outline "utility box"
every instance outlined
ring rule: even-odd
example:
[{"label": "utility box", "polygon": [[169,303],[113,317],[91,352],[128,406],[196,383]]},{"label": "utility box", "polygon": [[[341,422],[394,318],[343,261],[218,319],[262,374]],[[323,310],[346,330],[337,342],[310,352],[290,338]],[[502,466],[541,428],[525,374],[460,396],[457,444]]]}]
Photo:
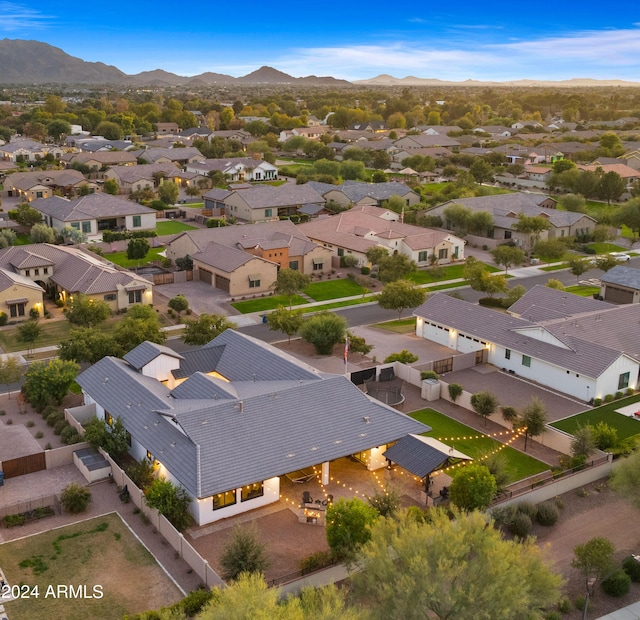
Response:
[{"label": "utility box", "polygon": [[439,379],[426,379],[422,380],[421,387],[421,395],[422,399],[429,401],[434,401],[439,399],[440,395],[441,385]]}]

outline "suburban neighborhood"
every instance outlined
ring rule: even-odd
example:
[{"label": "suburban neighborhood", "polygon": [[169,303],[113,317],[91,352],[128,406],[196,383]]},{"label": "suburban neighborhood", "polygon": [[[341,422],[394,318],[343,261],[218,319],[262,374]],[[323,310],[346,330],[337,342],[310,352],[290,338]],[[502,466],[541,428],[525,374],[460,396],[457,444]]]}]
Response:
[{"label": "suburban neighborhood", "polygon": [[[0,478],[0,620],[46,616],[101,618],[216,618],[250,600],[242,618],[265,608],[266,617],[640,619],[640,512],[640,285],[640,117],[632,113],[633,88],[604,113],[609,93],[596,87],[547,95],[543,89],[495,89],[495,97],[477,88],[335,86],[292,83],[285,96],[266,67],[248,84],[115,86],[103,95],[34,85],[30,101],[8,87],[0,104]],[[56,570],[68,588],[54,602],[44,598]]]}]

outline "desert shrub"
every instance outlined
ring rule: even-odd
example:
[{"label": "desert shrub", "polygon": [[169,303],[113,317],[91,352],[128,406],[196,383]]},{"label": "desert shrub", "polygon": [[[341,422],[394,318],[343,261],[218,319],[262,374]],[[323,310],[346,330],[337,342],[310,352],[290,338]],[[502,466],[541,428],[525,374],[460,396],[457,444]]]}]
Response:
[{"label": "desert shrub", "polygon": [[594,407],[598,407],[602,405],[602,398],[595,398],[593,403],[594,405]]},{"label": "desert shrub", "polygon": [[310,554],[302,559],[299,564],[299,570],[304,574],[317,570],[318,570],[330,565],[334,561],[333,554],[329,551],[319,551]]},{"label": "desert shrub", "polygon": [[70,444],[69,439],[75,434],[77,434],[77,431],[70,425],[66,425],[62,430],[60,434],[61,441],[62,441],[66,444]]},{"label": "desert shrub", "polygon": [[428,370],[430,371],[421,371],[421,380],[432,379],[436,379],[436,380],[440,379],[439,374],[432,370]]},{"label": "desert shrub", "polygon": [[559,611],[564,614],[568,613],[570,612],[572,608],[572,604],[570,600],[566,598],[562,598],[564,599],[561,599],[557,606]]},{"label": "desert shrub", "polygon": [[31,428],[35,426],[35,422],[31,420],[29,420],[26,424],[27,427],[30,428]]},{"label": "desert shrub", "polygon": [[618,437],[617,430],[605,422],[599,421],[592,429],[592,435],[594,443],[598,449],[605,451],[614,446],[618,443]]},{"label": "desert shrub", "polygon": [[369,497],[368,501],[371,506],[376,509],[379,514],[384,517],[388,517],[393,515],[397,511],[400,506],[401,500],[400,495],[394,489],[389,489],[386,491],[376,491],[374,495]]},{"label": "desert shrub", "polygon": [[605,403],[609,403],[613,401],[614,399],[614,395],[612,394],[607,394],[606,396],[605,394],[604,401]]},{"label": "desert shrub", "polygon": [[541,525],[546,526],[550,526],[554,525],[557,521],[559,517],[558,510],[554,504],[550,503],[542,503],[537,506],[536,521]]},{"label": "desert shrub", "polygon": [[640,562],[636,561],[633,556],[628,556],[623,562],[623,568],[629,576],[633,582],[640,582]]},{"label": "desert shrub", "polygon": [[154,472],[153,463],[145,458],[138,462],[136,462],[127,467],[126,472],[127,476],[131,479],[134,484],[144,491],[153,481],[154,477]]},{"label": "desert shrub", "polygon": [[74,514],[82,512],[86,510],[91,499],[91,494],[89,490],[82,486],[76,483],[71,483],[64,488],[61,494],[60,500],[63,506],[66,511]]},{"label": "desert shrub", "polygon": [[264,573],[269,564],[266,547],[260,540],[256,526],[246,527],[235,526],[231,538],[224,548],[220,560],[222,568],[222,575],[225,580],[235,580],[241,573],[248,572]]},{"label": "desert shrub", "polygon": [[37,431],[35,435],[35,438],[39,439],[44,437],[44,433],[41,431]]},{"label": "desert shrub", "polygon": [[57,421],[54,426],[54,434],[59,435],[61,434],[64,429],[64,428],[68,426],[68,423],[64,418]]},{"label": "desert shrub", "polygon": [[449,397],[450,395],[451,400],[455,403],[463,391],[462,385],[455,383],[451,383],[448,387]]},{"label": "desert shrub", "polygon": [[602,588],[605,593],[613,597],[620,597],[625,595],[629,592],[631,583],[631,577],[626,573],[624,569],[620,568],[602,582]]},{"label": "desert shrub", "polygon": [[0,312],[0,326],[4,326],[7,325],[8,319],[8,315],[4,312]]},{"label": "desert shrub", "polygon": [[516,508],[517,512],[523,513],[527,515],[533,521],[536,517],[537,511],[537,507],[532,502],[524,501],[517,504]]},{"label": "desert shrub", "polygon": [[57,413],[59,410],[55,406],[51,405],[47,405],[41,412],[41,416],[46,420],[48,416],[52,413]]},{"label": "desert shrub", "polygon": [[55,427],[56,423],[62,419],[64,419],[62,413],[56,410],[48,415],[46,419],[47,424],[52,427]]},{"label": "desert shrub", "polygon": [[0,416],[4,416],[6,415],[6,411],[4,410],[0,410]]},{"label": "desert shrub", "polygon": [[362,266],[360,271],[362,275],[370,275],[371,271],[369,267],[366,266]]},{"label": "desert shrub", "polygon": [[405,349],[401,350],[403,351],[393,353],[389,355],[384,359],[384,363],[391,363],[396,361],[405,364],[410,364],[418,361],[419,357]]},{"label": "desert shrub", "polygon": [[544,619],[547,620],[562,620],[562,614],[558,611],[550,611],[545,614]]},{"label": "desert shrub", "polygon": [[523,539],[528,537],[532,528],[532,520],[526,513],[520,512],[516,512],[509,524],[509,530],[513,535]]},{"label": "desert shrub", "polygon": [[201,587],[192,591],[183,599],[171,607],[174,608],[182,609],[188,618],[192,618],[196,616],[212,598],[214,595],[211,589]]},{"label": "desert shrub", "polygon": [[615,399],[617,400],[623,397],[624,395],[622,391],[617,391],[614,396]]}]

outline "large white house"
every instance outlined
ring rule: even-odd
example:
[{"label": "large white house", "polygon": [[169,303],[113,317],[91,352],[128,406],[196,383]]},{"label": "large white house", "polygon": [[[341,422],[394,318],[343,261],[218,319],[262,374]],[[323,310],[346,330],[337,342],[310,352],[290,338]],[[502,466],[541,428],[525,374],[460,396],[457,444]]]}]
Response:
[{"label": "large white house", "polygon": [[637,387],[640,367],[640,334],[630,326],[640,323],[640,306],[636,304],[617,306],[542,286],[536,286],[511,307],[506,314],[442,294],[435,294],[415,310],[417,336],[433,341],[459,352],[486,351],[482,358],[501,369],[585,401]]},{"label": "large white house", "polygon": [[87,405],[92,405],[96,415],[111,424],[117,417],[121,419],[131,439],[130,455],[139,460],[147,458],[155,463],[159,474],[184,487],[192,499],[191,510],[196,522],[201,525],[276,502],[280,496],[280,476],[315,466],[326,485],[330,482],[330,461],[354,454],[370,471],[386,466],[387,460],[383,455],[388,445],[409,434],[427,432],[429,428],[365,394],[345,376],[323,373],[265,343],[233,330],[227,330],[203,347],[180,355],[167,347],[145,342],[120,359],[107,356],[77,376]]}]

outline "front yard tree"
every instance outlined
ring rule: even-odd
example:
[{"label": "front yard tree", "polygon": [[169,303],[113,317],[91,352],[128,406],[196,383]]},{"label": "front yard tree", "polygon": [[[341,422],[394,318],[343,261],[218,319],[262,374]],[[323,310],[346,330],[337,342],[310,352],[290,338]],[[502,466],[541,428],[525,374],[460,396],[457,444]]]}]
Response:
[{"label": "front yard tree", "polygon": [[574,559],[571,566],[581,571],[586,579],[593,578],[599,580],[607,576],[614,568],[614,558],[615,548],[612,542],[608,539],[604,537],[596,537],[574,548]]},{"label": "front yard tree", "polygon": [[452,503],[456,506],[467,511],[476,510],[484,510],[491,502],[495,496],[497,491],[497,484],[495,478],[486,466],[481,464],[471,463],[458,471],[453,478],[450,487],[450,498]]},{"label": "front yard tree", "polygon": [[8,398],[10,399],[10,385],[19,381],[23,374],[23,369],[17,357],[12,355],[7,355],[2,359],[0,359],[0,383],[6,385]]},{"label": "front yard tree", "polygon": [[119,357],[123,354],[123,350],[121,346],[111,335],[106,333],[101,329],[97,327],[81,327],[76,329],[72,329],[69,337],[60,343],[58,350],[58,354],[61,359],[67,361],[74,361],[80,363],[88,363],[92,364],[107,356]]},{"label": "front yard tree", "polygon": [[621,262],[615,256],[609,255],[604,255],[596,258],[596,267],[602,271],[607,272]]},{"label": "front yard tree", "polygon": [[30,241],[33,243],[44,243],[55,244],[58,234],[55,229],[43,223],[37,223],[32,226],[30,233]]},{"label": "front yard tree", "polygon": [[345,318],[340,315],[335,314],[328,311],[322,311],[304,321],[299,331],[302,338],[314,346],[317,354],[322,355],[331,355],[334,345],[343,340],[347,329],[347,322]]},{"label": "front yard tree", "polygon": [[387,283],[378,297],[378,302],[381,308],[398,311],[398,321],[400,321],[402,313],[406,308],[412,308],[418,306],[424,302],[426,295],[425,291],[409,281],[400,279],[402,280]]},{"label": "front yard tree", "polygon": [[174,485],[163,476],[154,480],[145,491],[145,500],[147,505],[158,510],[160,514],[164,515],[175,528],[181,531],[187,528],[191,522],[191,516],[189,510],[189,506],[191,499],[184,487]]},{"label": "front yard tree", "polygon": [[602,200],[606,200],[608,205],[610,205],[612,201],[617,201],[624,192],[626,188],[626,182],[619,174],[614,171],[609,171],[600,176],[596,191],[597,196]]},{"label": "front yard tree", "polygon": [[525,406],[522,412],[522,416],[520,422],[520,426],[526,427],[525,434],[525,444],[524,449],[527,450],[527,444],[529,439],[540,435],[544,432],[547,421],[547,414],[545,405],[540,399],[534,396],[530,400],[529,404]]},{"label": "front yard tree", "polygon": [[354,595],[367,606],[373,620],[400,618],[404,620],[421,620],[425,618],[491,620],[498,618],[541,618],[545,610],[557,602],[560,596],[561,576],[554,573],[544,558],[542,550],[531,539],[521,542],[505,539],[487,516],[477,511],[467,514],[457,512],[454,519],[443,509],[430,510],[428,521],[424,522],[405,516],[398,519],[380,519],[370,527],[371,540],[362,547],[358,560],[360,572],[353,576]]},{"label": "front yard tree", "polygon": [[527,241],[527,248],[530,249],[532,244],[531,241],[535,244],[538,240],[540,235],[543,231],[548,230],[551,226],[547,219],[541,216],[528,216],[520,214],[517,220],[512,226],[515,231],[532,236]]},{"label": "front yard tree", "polygon": [[329,505],[326,512],[326,531],[327,543],[336,557],[342,560],[351,561],[355,558],[358,548],[369,540],[371,535],[369,527],[374,523],[379,516],[378,511],[369,504],[358,498],[347,499],[341,498],[336,502]]},{"label": "front yard tree", "polygon": [[212,314],[201,314],[196,320],[186,320],[182,338],[186,344],[195,345],[205,345],[227,329],[236,329],[237,325],[222,315]]},{"label": "front yard tree", "polygon": [[496,411],[499,405],[498,399],[491,393],[487,391],[483,391],[475,393],[471,397],[471,404],[475,412],[479,415],[484,418],[484,425],[486,426],[488,417]]},{"label": "front yard tree", "polygon": [[567,263],[572,274],[576,276],[578,283],[580,279],[580,276],[591,268],[590,264],[587,259],[579,256],[576,256],[569,259]]},{"label": "front yard tree", "polygon": [[41,410],[51,402],[60,405],[81,368],[74,362],[55,359],[47,363],[39,361],[34,361],[26,372],[23,390],[26,398],[37,410]]},{"label": "front yard tree", "polygon": [[272,287],[277,295],[283,295],[289,297],[289,308],[291,309],[294,296],[304,289],[310,282],[310,277],[296,270],[285,268],[278,271],[276,282],[273,283]]},{"label": "front yard tree", "polygon": [[18,326],[17,331],[17,338],[18,342],[25,343],[27,346],[28,353],[32,350],[34,344],[40,336],[42,330],[37,319],[31,319]]},{"label": "front yard tree", "polygon": [[404,278],[411,273],[417,270],[417,264],[404,254],[386,255],[386,257],[381,258],[378,263],[379,272],[378,277],[382,283],[386,283],[393,282]]},{"label": "front yard tree", "polygon": [[515,246],[505,245],[501,245],[491,251],[495,262],[498,265],[504,266],[506,274],[511,266],[518,266],[524,263],[525,259],[525,254],[523,250]]},{"label": "front yard tree", "polygon": [[141,260],[146,257],[148,253],[150,248],[149,243],[146,238],[135,238],[130,240],[129,241],[127,247],[127,258],[130,260]]},{"label": "front yard tree", "polygon": [[162,331],[160,322],[157,314],[151,307],[137,304],[129,308],[124,318],[119,322],[114,331],[114,338],[126,352],[131,350],[146,340],[159,344],[163,344],[166,340],[166,333]]},{"label": "front yard tree", "polygon": [[231,538],[224,548],[220,560],[221,565],[223,569],[222,576],[226,581],[233,581],[243,574],[263,574],[269,565],[269,561],[265,544],[260,541],[260,535],[255,525],[244,527],[238,524],[233,530]]},{"label": "front yard tree", "polygon": [[640,233],[640,197],[634,197],[629,200],[616,209],[616,211],[613,217],[613,222],[619,227],[626,225],[634,233],[634,237],[637,238]]},{"label": "front yard tree", "polygon": [[297,334],[304,321],[302,309],[293,310],[280,305],[276,310],[266,315],[267,323],[271,331],[278,331],[282,332],[288,336],[289,344],[292,336]]},{"label": "front yard tree", "polygon": [[114,179],[105,179],[103,186],[103,190],[106,194],[115,195],[119,194],[119,187],[118,182]]},{"label": "front yard tree", "polygon": [[368,249],[365,254],[368,261],[373,265],[378,265],[381,259],[389,255],[389,253],[387,249],[381,246],[375,246]]},{"label": "front yard tree", "polygon": [[41,213],[37,210],[29,205],[29,203],[21,203],[16,210],[9,213],[10,217],[18,223],[24,226],[32,226],[42,221],[43,218]]},{"label": "front yard tree", "polygon": [[93,299],[83,294],[75,294],[66,316],[70,323],[82,327],[94,327],[105,321],[108,317],[112,315],[112,311],[108,303],[102,300]]},{"label": "front yard tree", "polygon": [[178,185],[174,182],[165,180],[158,188],[157,192],[160,200],[167,205],[174,205],[178,197],[179,193],[179,189]]},{"label": "front yard tree", "polygon": [[186,297],[182,294],[178,294],[170,299],[168,303],[168,307],[174,311],[179,315],[182,312],[186,311],[189,307],[189,303]]}]

